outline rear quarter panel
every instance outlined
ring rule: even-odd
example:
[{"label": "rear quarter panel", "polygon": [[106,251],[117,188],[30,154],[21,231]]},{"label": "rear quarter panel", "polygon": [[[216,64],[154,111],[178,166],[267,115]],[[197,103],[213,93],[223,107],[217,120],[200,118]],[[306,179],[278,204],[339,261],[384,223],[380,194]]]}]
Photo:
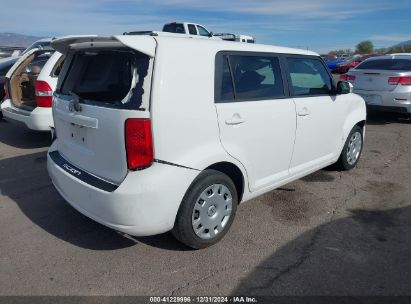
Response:
[{"label": "rear quarter panel", "polygon": [[355,125],[362,121],[365,121],[367,116],[366,109],[366,105],[364,99],[360,96],[356,94],[353,93],[345,95],[347,100],[348,106],[346,117],[344,122],[343,133],[342,144],[339,151],[341,151],[350,132]]},{"label": "rear quarter panel", "polygon": [[183,38],[185,42],[183,48],[180,44],[180,39],[162,39],[157,48],[153,78],[150,111],[151,109],[155,158],[161,160],[196,169],[202,170],[215,163],[223,161],[228,161],[238,166],[246,179],[245,170],[242,165],[226,153],[221,144],[216,110],[214,106],[214,82],[215,56],[218,50],[209,47],[209,41],[197,40],[193,42]]}]

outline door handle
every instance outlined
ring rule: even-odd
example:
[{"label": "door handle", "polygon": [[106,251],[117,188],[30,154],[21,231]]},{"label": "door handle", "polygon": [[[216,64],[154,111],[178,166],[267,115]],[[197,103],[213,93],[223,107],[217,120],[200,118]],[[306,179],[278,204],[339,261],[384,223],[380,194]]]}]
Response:
[{"label": "door handle", "polygon": [[228,125],[238,125],[244,123],[246,120],[243,118],[238,114],[234,114],[231,119],[226,120],[225,123]]},{"label": "door handle", "polygon": [[311,114],[311,113],[307,107],[306,107],[302,108],[302,109],[298,111],[298,116],[307,116]]}]

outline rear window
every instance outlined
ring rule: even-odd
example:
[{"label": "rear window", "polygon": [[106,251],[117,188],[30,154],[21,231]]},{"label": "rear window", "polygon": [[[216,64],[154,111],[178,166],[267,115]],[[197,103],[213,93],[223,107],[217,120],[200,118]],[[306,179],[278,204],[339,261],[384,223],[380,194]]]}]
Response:
[{"label": "rear window", "polygon": [[[111,51],[89,52],[77,52],[71,56],[71,60],[66,59],[62,71],[67,70],[63,82],[59,86],[58,93],[66,95],[77,95],[83,103],[95,104],[106,106],[125,108],[132,108],[136,109],[140,107],[142,103],[144,81],[148,73],[149,58],[142,54],[126,50],[115,50]],[[68,69],[65,65],[69,65]]]},{"label": "rear window", "polygon": [[164,25],[163,30],[163,32],[177,33],[181,34],[185,34],[185,32],[184,25],[180,23],[170,23],[172,24],[168,24]]},{"label": "rear window", "polygon": [[365,61],[355,68],[360,70],[364,69],[371,70],[385,70],[406,71],[411,71],[411,60],[405,59],[377,59],[373,60]]}]

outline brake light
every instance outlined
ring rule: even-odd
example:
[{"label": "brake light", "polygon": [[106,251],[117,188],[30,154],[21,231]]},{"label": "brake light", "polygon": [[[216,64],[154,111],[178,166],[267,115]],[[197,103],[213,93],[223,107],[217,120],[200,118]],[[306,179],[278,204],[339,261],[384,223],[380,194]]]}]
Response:
[{"label": "brake light", "polygon": [[5,92],[3,100],[9,99],[9,78],[5,78],[4,81],[4,94]]},{"label": "brake light", "polygon": [[411,86],[411,77],[389,77],[388,80],[388,84],[391,85],[398,85]]},{"label": "brake light", "polygon": [[340,76],[340,79],[344,81],[354,82],[356,78],[356,76],[347,74],[344,74]]},{"label": "brake light", "polygon": [[127,158],[128,169],[133,170],[142,169],[147,167],[151,165],[153,161],[153,145],[152,138],[151,123],[150,119],[132,118],[126,120],[125,125],[125,142],[126,146]]},{"label": "brake light", "polygon": [[43,81],[37,81],[35,85],[35,87],[36,103],[38,107],[51,107],[52,105],[52,99],[53,91],[47,82]]}]

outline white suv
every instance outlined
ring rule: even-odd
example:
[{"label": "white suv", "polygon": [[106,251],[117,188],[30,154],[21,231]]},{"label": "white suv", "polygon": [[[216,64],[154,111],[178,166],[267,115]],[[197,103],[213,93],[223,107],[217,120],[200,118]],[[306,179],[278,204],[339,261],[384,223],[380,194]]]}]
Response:
[{"label": "white suv", "polygon": [[50,47],[44,47],[31,49],[22,56],[12,67],[6,75],[4,84],[5,94],[4,100],[1,105],[1,109],[6,120],[19,123],[25,125],[27,128],[38,131],[49,131],[53,124],[52,112],[51,108],[52,104],[52,95],[57,83],[57,78],[61,68],[64,59],[61,53],[55,51]]},{"label": "white suv", "polygon": [[352,87],[344,81],[335,86],[326,66],[318,54],[302,50],[253,44],[246,44],[154,36],[117,36],[113,37],[60,39],[53,42],[54,48],[67,56],[60,75],[53,101],[53,113],[56,133],[48,154],[48,170],[55,187],[72,206],[87,216],[104,225],[131,235],[144,236],[157,234],[172,230],[175,237],[192,248],[203,248],[215,243],[224,236],[234,219],[237,205],[336,162],[345,170],[353,168],[358,162],[362,149],[366,110],[363,98],[351,93]]}]

